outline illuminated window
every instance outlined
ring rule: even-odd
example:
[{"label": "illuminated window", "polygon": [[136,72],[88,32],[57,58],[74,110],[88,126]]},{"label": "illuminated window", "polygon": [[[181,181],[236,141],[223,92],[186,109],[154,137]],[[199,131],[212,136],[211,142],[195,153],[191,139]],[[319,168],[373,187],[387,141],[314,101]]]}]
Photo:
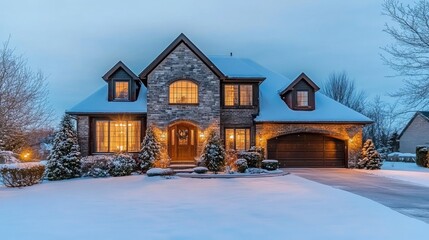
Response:
[{"label": "illuminated window", "polygon": [[181,81],[176,81],[171,84],[169,88],[169,103],[172,104],[197,104],[198,102],[198,88],[197,84],[193,83],[192,81],[184,80],[179,80]]},{"label": "illuminated window", "polygon": [[252,106],[253,104],[253,86],[249,84],[225,84],[224,87],[224,105],[227,106]]},{"label": "illuminated window", "polygon": [[116,81],[115,83],[114,96],[115,100],[128,100],[129,96],[129,83],[124,81]]},{"label": "illuminated window", "polygon": [[138,152],[140,149],[140,145],[141,121],[110,121],[104,120],[102,121],[96,121],[96,125],[95,138],[96,141],[95,146],[95,152]]},{"label": "illuminated window", "polygon": [[300,107],[307,107],[308,105],[308,91],[297,91],[297,106]]},{"label": "illuminated window", "polygon": [[246,128],[226,128],[225,131],[225,146],[227,150],[231,149],[240,150],[248,150],[250,147],[250,129]]}]

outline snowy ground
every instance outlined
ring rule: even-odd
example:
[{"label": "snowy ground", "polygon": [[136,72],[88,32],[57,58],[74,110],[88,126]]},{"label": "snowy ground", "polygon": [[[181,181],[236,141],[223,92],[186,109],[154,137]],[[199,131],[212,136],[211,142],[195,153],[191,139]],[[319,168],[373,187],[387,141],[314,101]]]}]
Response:
[{"label": "snowy ground", "polygon": [[382,170],[356,170],[361,171],[380,176],[401,180],[411,182],[420,185],[429,187],[429,168],[418,167],[415,163],[395,162],[384,162],[383,167],[382,165]]},{"label": "snowy ground", "polygon": [[422,239],[427,239],[427,224],[418,220],[407,217],[384,206],[365,198],[292,175],[279,177],[251,179],[188,179],[182,178],[164,179],[160,177],[149,178],[144,176],[137,176],[97,179],[83,179],[55,182],[49,182],[21,189],[9,189],[0,186],[0,225],[1,239],[15,240],[100,239],[290,239]]}]

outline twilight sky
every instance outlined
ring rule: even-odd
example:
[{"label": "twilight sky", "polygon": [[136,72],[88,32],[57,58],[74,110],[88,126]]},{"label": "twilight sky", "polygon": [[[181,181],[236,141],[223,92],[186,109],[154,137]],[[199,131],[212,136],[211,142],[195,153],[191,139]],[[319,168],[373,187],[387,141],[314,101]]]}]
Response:
[{"label": "twilight sky", "polygon": [[11,36],[11,45],[19,54],[24,54],[32,68],[42,70],[48,77],[51,102],[58,116],[106,83],[100,78],[120,59],[138,74],[172,41],[183,31],[206,55],[224,55],[233,52],[234,56],[250,58],[266,67],[283,74],[292,79],[304,72],[319,85],[334,71],[345,71],[372,97],[378,94],[383,95],[402,86],[402,79],[387,77],[394,74],[380,59],[381,47],[390,42],[389,36],[382,31],[384,23],[390,19],[381,15],[381,0],[289,0],[285,1],[273,0],[256,1],[244,0],[212,0],[208,1],[190,0],[161,0],[155,1],[123,0],[119,1],[59,0],[0,0],[0,42],[5,42]]}]

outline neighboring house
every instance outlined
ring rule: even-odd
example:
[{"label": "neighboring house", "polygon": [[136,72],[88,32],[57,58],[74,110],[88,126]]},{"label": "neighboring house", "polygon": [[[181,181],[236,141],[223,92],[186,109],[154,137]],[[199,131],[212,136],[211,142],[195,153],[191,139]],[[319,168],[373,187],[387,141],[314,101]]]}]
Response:
[{"label": "neighboring house", "polygon": [[267,158],[279,160],[282,167],[349,167],[354,165],[362,145],[362,127],[372,121],[366,117],[318,92],[319,88],[310,78],[303,73],[292,82],[283,75],[273,72],[248,59],[226,56],[207,57],[185,35],[181,34],[151,63],[137,76],[120,61],[103,76],[106,85],[66,112],[77,117],[78,137],[83,155],[112,153],[119,151],[138,152],[146,127],[153,124],[156,133],[172,160],[172,164],[195,164],[195,159],[201,154],[208,131],[213,130],[218,132],[224,141],[226,149],[246,150],[253,146],[263,146]]},{"label": "neighboring house", "polygon": [[399,136],[399,151],[405,153],[416,153],[416,146],[421,145],[429,145],[429,112],[418,111],[416,112]]}]

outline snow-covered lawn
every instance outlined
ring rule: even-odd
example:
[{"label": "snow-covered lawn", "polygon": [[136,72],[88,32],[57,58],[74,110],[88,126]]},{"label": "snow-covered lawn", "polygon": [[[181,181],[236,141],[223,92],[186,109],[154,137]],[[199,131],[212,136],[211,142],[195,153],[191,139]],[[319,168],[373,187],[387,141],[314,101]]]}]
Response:
[{"label": "snow-covered lawn", "polygon": [[362,171],[367,173],[390,178],[406,181],[425,186],[429,186],[429,168],[418,167],[415,163],[397,162],[384,162],[381,170],[356,170],[358,171]]},{"label": "snow-covered lawn", "polygon": [[98,179],[82,179],[54,182],[48,182],[21,189],[9,189],[0,186],[0,227],[1,239],[20,240],[29,239],[33,240],[122,239],[288,239],[414,239],[428,239],[428,225],[418,220],[407,217],[384,206],[365,198],[292,175],[279,177],[247,179],[196,179],[180,178],[166,179],[159,177],[134,176]]}]

